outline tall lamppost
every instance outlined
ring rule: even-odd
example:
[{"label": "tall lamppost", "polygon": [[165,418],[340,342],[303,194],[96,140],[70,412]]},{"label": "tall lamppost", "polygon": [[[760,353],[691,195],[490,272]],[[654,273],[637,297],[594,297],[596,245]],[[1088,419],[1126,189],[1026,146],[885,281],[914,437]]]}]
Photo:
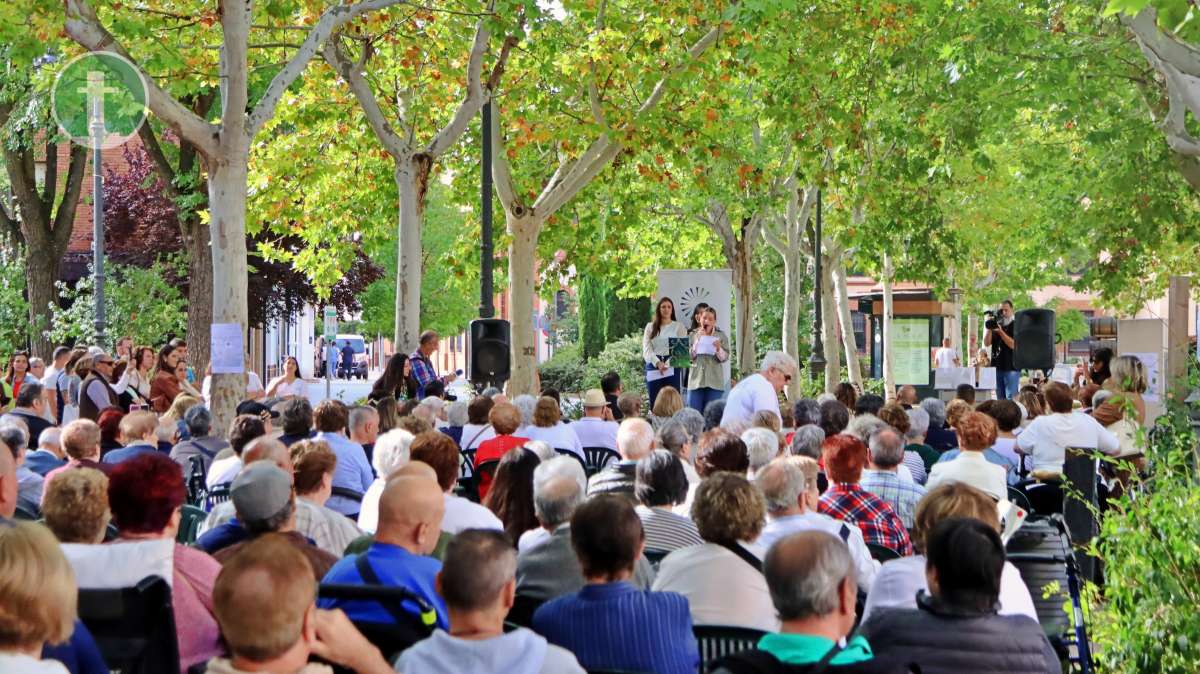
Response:
[{"label": "tall lamppost", "polygon": [[117,90],[105,86],[105,76],[103,71],[96,70],[87,72],[87,86],[80,92],[86,95],[89,108],[89,126],[93,150],[93,245],[94,311],[95,342],[99,345],[105,344],[106,317],[105,312],[105,281],[104,266],[105,248],[103,210],[102,150],[106,132],[104,116],[104,96],[109,93],[117,93]]},{"label": "tall lamppost", "polygon": [[814,257],[814,321],[812,350],[809,361],[809,366],[811,374],[814,379],[824,372],[827,362],[824,357],[822,313],[822,272],[821,268],[822,228],[822,192],[818,188],[817,195],[816,214],[813,245]]}]

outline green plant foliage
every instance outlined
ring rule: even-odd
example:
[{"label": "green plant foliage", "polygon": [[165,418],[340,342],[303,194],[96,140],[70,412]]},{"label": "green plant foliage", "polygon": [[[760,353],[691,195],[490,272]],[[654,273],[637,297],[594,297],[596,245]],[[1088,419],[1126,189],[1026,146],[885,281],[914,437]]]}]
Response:
[{"label": "green plant foliage", "polygon": [[539,367],[542,388],[554,388],[560,391],[567,391],[576,392],[582,389],[581,384],[584,380],[587,372],[587,366],[581,354],[581,345],[577,343],[558,348],[551,358],[542,363]]},{"label": "green plant foliage", "polygon": [[28,346],[29,334],[29,319],[28,304],[25,298],[25,277],[23,269],[24,261],[23,252],[18,248],[0,240],[0,354],[8,354]]},{"label": "green plant foliage", "polygon": [[[173,336],[184,336],[186,329],[186,300],[176,285],[169,281],[177,272],[167,262],[159,261],[148,268],[106,264],[105,305],[109,328],[106,335],[109,342],[100,346],[109,347],[117,334],[131,336],[136,344],[160,345]],[[68,308],[54,308],[51,328],[46,335],[56,344],[72,343],[93,344],[96,340],[94,321],[94,281],[90,271],[72,288],[60,282],[60,292]]]},{"label": "green plant foliage", "polygon": [[1101,671],[1128,673],[1189,673],[1200,671],[1200,614],[1195,610],[1200,598],[1200,549],[1196,534],[1200,529],[1200,477],[1197,472],[1197,440],[1186,412],[1178,407],[1158,419],[1146,453],[1151,462],[1150,477],[1136,485],[1135,497],[1118,500],[1104,516],[1096,548],[1105,565],[1105,583],[1098,608],[1089,618],[1089,630],[1097,645]]},{"label": "green plant foliage", "polygon": [[645,394],[645,380],[641,346],[641,334],[636,334],[609,343],[598,356],[588,361],[580,390],[599,388],[601,376],[610,371],[616,371],[620,376],[624,392]]},{"label": "green plant foliage", "polygon": [[579,293],[579,332],[582,358],[590,359],[599,354],[606,344],[608,329],[608,313],[606,304],[608,300],[609,288],[602,280],[586,275],[580,282]]}]

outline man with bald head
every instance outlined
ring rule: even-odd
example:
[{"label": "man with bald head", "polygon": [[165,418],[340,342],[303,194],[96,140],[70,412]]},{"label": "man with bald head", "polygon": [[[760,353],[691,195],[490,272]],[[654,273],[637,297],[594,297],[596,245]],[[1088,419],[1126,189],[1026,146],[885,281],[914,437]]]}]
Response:
[{"label": "man with bald head", "polygon": [[[442,562],[428,556],[438,544],[445,507],[443,494],[438,482],[410,463],[405,472],[393,475],[387,482],[380,500],[378,526],[374,541],[365,553],[348,556],[339,561],[322,579],[323,583],[350,584],[365,584],[403,587],[424,599],[436,612],[436,627],[449,629],[446,607],[436,588],[436,578],[442,567]],[[323,599],[318,603],[323,608],[341,608],[353,621],[382,624],[409,624],[422,621],[418,607],[409,602],[393,603]]]}]

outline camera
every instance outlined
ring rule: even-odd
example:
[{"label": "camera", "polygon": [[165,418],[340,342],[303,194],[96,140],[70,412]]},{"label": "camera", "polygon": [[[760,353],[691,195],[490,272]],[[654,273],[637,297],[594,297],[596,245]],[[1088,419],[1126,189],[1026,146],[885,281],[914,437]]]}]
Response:
[{"label": "camera", "polygon": [[987,330],[993,330],[998,329],[999,325],[996,319],[996,312],[993,310],[986,310],[984,313],[985,320],[984,325]]}]

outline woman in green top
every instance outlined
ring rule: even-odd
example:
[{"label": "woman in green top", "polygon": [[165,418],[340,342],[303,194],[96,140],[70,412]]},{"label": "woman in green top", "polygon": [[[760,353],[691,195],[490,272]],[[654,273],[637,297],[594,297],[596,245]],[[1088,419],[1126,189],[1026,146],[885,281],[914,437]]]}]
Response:
[{"label": "woman in green top", "polygon": [[690,347],[692,362],[689,375],[688,388],[688,406],[703,413],[708,403],[723,398],[726,386],[723,364],[729,359],[729,342],[727,336],[715,326],[717,318],[715,308],[706,307],[699,311],[699,327],[691,335]]}]

